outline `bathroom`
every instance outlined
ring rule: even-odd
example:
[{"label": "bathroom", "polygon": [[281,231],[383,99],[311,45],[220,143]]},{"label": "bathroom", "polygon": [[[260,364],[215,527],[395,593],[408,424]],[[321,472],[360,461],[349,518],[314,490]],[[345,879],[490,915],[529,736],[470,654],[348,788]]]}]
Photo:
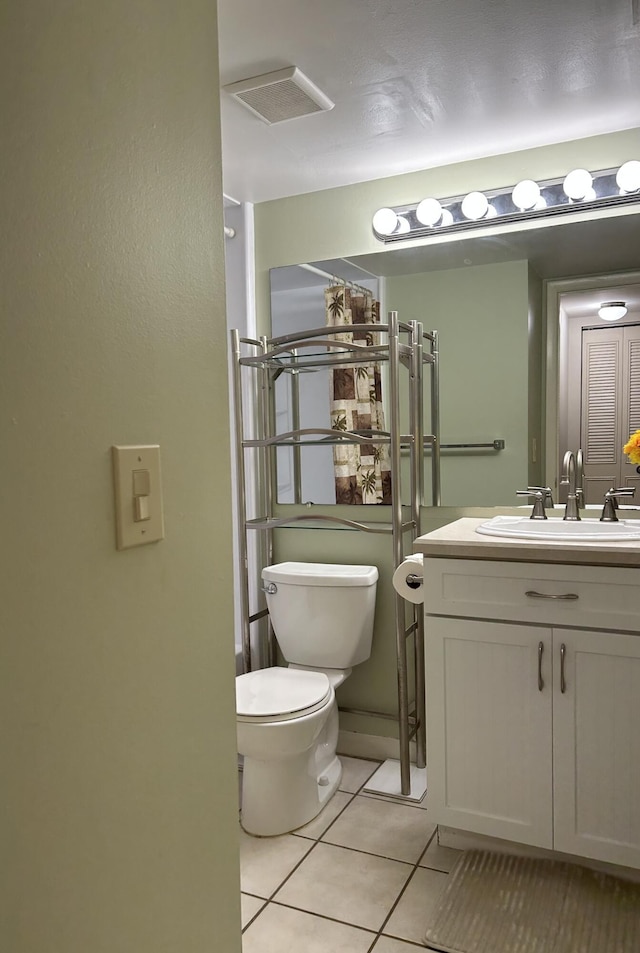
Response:
[{"label": "bathroom", "polygon": [[[371,215],[381,204],[514,183],[522,176],[561,176],[568,167],[608,168],[640,152],[633,3],[591,4],[591,15],[606,19],[591,30],[589,12],[548,3],[548,19],[561,14],[564,24],[547,47],[536,28],[541,5],[509,3],[519,19],[510,39],[530,44],[531,101],[522,92],[523,57],[509,58],[517,82],[505,84],[504,34],[493,4],[467,4],[467,48],[500,36],[499,56],[467,57],[433,31],[405,83],[396,78],[407,58],[396,42],[399,12],[449,13],[452,5],[374,2],[372,18],[362,18],[362,5],[347,4],[348,61],[384,71],[368,81],[366,113],[377,119],[375,144],[368,150],[382,165],[374,176],[356,175],[344,190],[324,179],[330,142],[310,152],[293,147],[296,200],[247,192],[221,180],[219,87],[243,74],[219,76],[215,52],[220,27],[222,65],[232,52],[268,71],[288,63],[294,29],[323,43],[315,77],[326,70],[352,96],[357,88],[341,81],[327,57],[338,48],[332,5],[294,1],[291,21],[275,31],[288,56],[274,63],[266,50],[277,5],[258,3],[255,18],[237,1],[206,1],[121,3],[27,1],[7,5],[2,29],[4,172],[0,186],[7,229],[0,381],[3,395],[2,591],[3,871],[3,947],[15,953],[185,950],[236,953],[241,949],[237,761],[233,700],[233,575],[224,276],[223,191],[254,206],[244,237],[255,273],[246,310],[260,332],[268,333],[271,268],[381,251],[371,234]],[[427,810],[370,798],[356,802],[366,834],[380,837],[373,852],[340,837],[353,888],[383,866],[404,865],[418,886],[437,881],[451,860],[434,841]],[[116,550],[111,446],[161,443],[165,539],[127,551]],[[489,144],[480,150],[480,121],[471,136],[454,137],[450,120],[443,122],[447,155],[436,151],[439,104],[411,96],[425,70],[447,73],[446,89],[491,87],[512,111],[487,127]],[[398,750],[383,720],[352,715],[344,725],[344,776],[332,804],[345,809],[358,797],[373,764]],[[344,705],[394,707],[393,651],[374,632],[374,670],[346,681]],[[311,837],[289,835],[284,864],[270,855],[266,867],[282,884],[308,848],[317,860],[331,852]],[[355,925],[356,949],[385,953],[421,948],[421,941],[377,934]],[[277,136],[295,138],[294,125],[261,129],[262,143],[240,157],[260,171]],[[422,152],[411,170],[400,142],[403,126],[417,131]],[[461,96],[448,106],[450,116],[479,116],[479,100]],[[343,924],[329,914],[320,925],[333,933],[325,948],[339,950]],[[420,838],[400,833],[397,812],[414,811]],[[335,551],[308,548],[300,529],[300,556],[334,560]],[[584,69],[560,69],[569,33],[574,67],[585,50]],[[360,563],[363,554],[342,542],[340,559]],[[366,552],[389,580],[380,546]],[[300,901],[279,908],[297,926]],[[533,114],[543,121],[535,138],[524,125]],[[442,518],[425,508],[425,532]],[[345,744],[376,738],[372,751]],[[614,253],[599,231],[592,244]],[[337,151],[337,163],[346,167],[349,149]]]},{"label": "bathroom", "polygon": [[[592,304],[618,295],[622,283],[631,301],[637,292],[638,237],[622,223],[618,231],[600,223],[601,242],[593,220],[577,230],[565,224],[551,230],[540,229],[510,241],[508,235],[429,250],[434,260],[412,253],[406,244],[383,249],[369,230],[371,215],[380,206],[408,203],[425,194],[456,195],[471,187],[469,174],[478,174],[478,188],[522,176],[560,175],[562,169],[584,164],[596,168],[584,154],[566,144],[542,153],[528,152],[526,173],[520,156],[506,169],[504,158],[416,173],[256,204],[252,209],[255,232],[256,321],[260,333],[289,333],[296,325],[271,325],[278,296],[291,298],[282,309],[289,317],[295,310],[295,286],[304,283],[299,274],[286,289],[286,274],[305,264],[362,283],[380,274],[379,293],[384,308],[397,308],[401,317],[420,319],[439,331],[441,344],[441,442],[481,442],[505,439],[505,450],[442,454],[442,508],[423,508],[423,533],[461,517],[480,516],[485,507],[511,508],[527,502],[514,494],[528,485],[557,481],[558,468],[551,461],[560,437],[550,388],[566,358],[558,349],[558,340],[564,340],[558,307],[554,324],[547,319],[548,297],[553,294],[568,312],[573,292],[593,291]],[[391,557],[385,540],[351,534],[298,528],[276,533],[276,561],[301,560],[332,562],[363,562],[362,553],[381,570],[372,659],[356,668],[338,692],[341,711],[339,751],[349,758],[379,761],[398,756],[393,721],[349,712],[376,709],[392,714],[396,708],[395,651],[392,636]],[[316,294],[321,314],[324,288],[332,282],[308,275],[304,294]],[[399,943],[419,942],[417,934],[396,925],[389,932]],[[255,934],[265,909],[256,907],[246,932],[247,941]],[[327,499],[310,492],[301,498],[321,507]],[[615,164],[611,154],[597,159],[601,167]],[[621,152],[631,155],[635,134]],[[590,287],[585,275],[596,276]],[[352,213],[362,205],[362,217]],[[392,267],[380,262],[393,258]]]}]

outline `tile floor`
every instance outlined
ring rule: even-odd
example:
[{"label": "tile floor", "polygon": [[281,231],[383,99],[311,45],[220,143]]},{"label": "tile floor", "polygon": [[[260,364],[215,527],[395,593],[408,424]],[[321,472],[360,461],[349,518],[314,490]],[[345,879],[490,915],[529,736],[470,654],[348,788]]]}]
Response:
[{"label": "tile floor", "polygon": [[431,911],[460,852],[438,846],[435,829],[424,807],[366,793],[361,790],[379,763],[342,756],[343,776],[339,790],[319,816],[297,832],[272,838],[254,838],[241,831],[241,873],[243,933],[243,953],[371,953],[410,953],[422,946]]}]

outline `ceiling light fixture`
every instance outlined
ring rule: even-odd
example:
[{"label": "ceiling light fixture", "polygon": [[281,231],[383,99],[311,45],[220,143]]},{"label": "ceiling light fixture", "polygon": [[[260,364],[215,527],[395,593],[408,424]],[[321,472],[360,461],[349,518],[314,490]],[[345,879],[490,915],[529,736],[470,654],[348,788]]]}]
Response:
[{"label": "ceiling light fixture", "polygon": [[628,160],[618,168],[592,172],[583,168],[573,169],[562,177],[537,182],[531,179],[523,179],[514,186],[495,190],[471,191],[464,195],[442,198],[431,196],[412,204],[378,209],[372,220],[374,235],[384,243],[416,238],[422,239],[445,232],[462,231],[530,219],[534,220],[591,209],[606,208],[640,203],[640,160]]},{"label": "ceiling light fixture", "polygon": [[640,190],[640,161],[636,160],[630,160],[621,166],[616,175],[616,182],[623,193],[631,193]]},{"label": "ceiling light fixture", "polygon": [[488,211],[489,205],[487,198],[482,192],[474,191],[467,194],[462,201],[461,206],[462,213],[467,219],[474,220],[478,220],[484,217]]},{"label": "ceiling light fixture", "polygon": [[622,301],[612,301],[602,303],[598,313],[599,317],[606,321],[615,321],[620,319],[626,315],[627,311],[626,303]]}]

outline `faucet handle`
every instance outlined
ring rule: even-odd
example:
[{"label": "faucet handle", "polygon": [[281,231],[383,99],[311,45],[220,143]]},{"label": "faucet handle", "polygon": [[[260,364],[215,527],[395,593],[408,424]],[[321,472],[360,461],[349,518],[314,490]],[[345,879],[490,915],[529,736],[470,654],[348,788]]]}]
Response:
[{"label": "faucet handle", "polygon": [[612,487],[605,493],[603,510],[599,521],[610,522],[618,521],[618,517],[615,510],[618,509],[618,498],[625,497],[634,497],[636,486],[634,486],[616,488]]},{"label": "faucet handle", "polygon": [[542,493],[544,506],[546,508],[554,508],[553,493],[551,487],[547,486],[546,487],[536,486],[529,486],[528,490],[531,496],[537,493]]},{"label": "faucet handle", "polygon": [[545,512],[545,488],[529,487],[525,490],[516,490],[516,496],[533,496],[535,499],[533,509],[529,519],[546,520],[547,516]]}]

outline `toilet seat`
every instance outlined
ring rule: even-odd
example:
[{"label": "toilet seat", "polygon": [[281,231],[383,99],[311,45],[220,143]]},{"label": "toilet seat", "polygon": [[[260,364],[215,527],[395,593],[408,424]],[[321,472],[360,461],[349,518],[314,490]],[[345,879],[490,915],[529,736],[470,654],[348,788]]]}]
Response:
[{"label": "toilet seat", "polygon": [[311,714],[324,706],[334,695],[329,679],[324,673],[280,667],[270,667],[241,675],[236,677],[236,712],[239,721],[258,723],[290,720]]}]

